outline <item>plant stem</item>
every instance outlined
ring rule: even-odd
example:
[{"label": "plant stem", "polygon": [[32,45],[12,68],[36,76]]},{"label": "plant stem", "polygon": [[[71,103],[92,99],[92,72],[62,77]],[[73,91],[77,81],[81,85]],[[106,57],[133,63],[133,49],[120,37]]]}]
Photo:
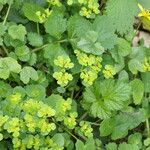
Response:
[{"label": "plant stem", "polygon": [[83,120],[88,114],[88,112],[86,112],[80,117],[79,122]]},{"label": "plant stem", "polygon": [[40,34],[39,25],[38,21],[37,24],[37,33]]},{"label": "plant stem", "polygon": [[63,125],[63,127],[59,124],[53,119],[52,119],[55,124],[59,126],[62,130],[64,130],[74,138],[77,140],[79,139],[69,131],[68,132],[68,128],[67,130]]},{"label": "plant stem", "polygon": [[49,44],[54,43],[59,43],[68,42],[68,40],[67,39],[63,39],[63,40],[51,42],[40,47],[33,49],[32,52],[36,52],[48,46]]},{"label": "plant stem", "polygon": [[5,25],[9,14],[12,2],[12,0],[10,0],[9,6],[5,17],[3,23],[3,25]]},{"label": "plant stem", "polygon": [[32,52],[35,52],[40,50],[48,46],[48,44],[46,44],[42,46],[34,49],[33,48]]},{"label": "plant stem", "polygon": [[7,49],[3,44],[2,47],[6,54],[7,56],[9,54]]},{"label": "plant stem", "polygon": [[146,122],[147,134],[148,138],[150,135],[150,130],[149,121],[147,117]]}]

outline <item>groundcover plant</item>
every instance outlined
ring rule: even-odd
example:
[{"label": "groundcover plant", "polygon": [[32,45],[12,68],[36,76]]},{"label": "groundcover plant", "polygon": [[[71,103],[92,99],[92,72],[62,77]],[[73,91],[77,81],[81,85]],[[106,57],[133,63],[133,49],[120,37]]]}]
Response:
[{"label": "groundcover plant", "polygon": [[65,0],[0,0],[0,150],[24,150],[28,149],[35,150],[150,150],[150,129],[149,125],[150,109],[149,103],[150,99],[150,48],[146,47],[143,38],[136,43],[132,43],[140,29],[148,33],[150,30],[150,4],[149,0]]}]

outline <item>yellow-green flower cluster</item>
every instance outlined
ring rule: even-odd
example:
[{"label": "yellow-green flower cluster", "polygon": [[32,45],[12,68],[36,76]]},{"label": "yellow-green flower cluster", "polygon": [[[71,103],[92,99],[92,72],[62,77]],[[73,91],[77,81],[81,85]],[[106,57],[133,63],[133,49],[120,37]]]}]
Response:
[{"label": "yellow-green flower cluster", "polygon": [[36,13],[37,17],[38,15],[39,23],[41,23],[45,22],[47,18],[51,15],[52,11],[53,10],[45,9],[44,12],[38,11]]},{"label": "yellow-green flower cluster", "polygon": [[99,14],[100,10],[99,12],[99,6],[98,1],[94,0],[78,0],[78,1],[82,6],[80,11],[80,15],[83,16],[88,17],[86,18],[90,18],[92,15],[96,14]]},{"label": "yellow-green flower cluster", "polygon": [[65,113],[65,112],[71,109],[72,100],[69,98],[65,101],[63,101],[62,105],[61,103],[61,108],[59,109],[63,110],[61,111]]},{"label": "yellow-green flower cluster", "polygon": [[47,0],[47,2],[51,5],[55,6],[59,6],[60,8],[61,4],[60,0]]},{"label": "yellow-green flower cluster", "polygon": [[56,125],[53,123],[49,123],[44,120],[46,119],[43,119],[39,121],[38,126],[41,131],[42,136],[43,135],[47,135],[52,131],[56,129]]},{"label": "yellow-green flower cluster", "polygon": [[54,61],[54,63],[55,65],[64,69],[70,69],[74,67],[74,65],[71,61],[69,57],[65,56],[58,56]]},{"label": "yellow-green flower cluster", "polygon": [[27,114],[24,116],[25,124],[30,132],[35,132],[35,127],[36,129],[37,123],[35,119],[34,119],[32,115],[28,114]]},{"label": "yellow-green flower cluster", "polygon": [[80,124],[80,129],[83,134],[88,137],[92,137],[93,136],[92,132],[93,130],[89,122],[83,121],[81,121]]},{"label": "yellow-green flower cluster", "polygon": [[80,51],[81,50],[75,50],[75,53],[77,57],[79,64],[83,65],[82,66],[82,68],[80,76],[83,81],[82,83],[86,86],[88,86],[92,85],[94,81],[98,76],[98,74],[102,67],[101,62],[102,62],[102,58],[99,56],[97,56],[90,54],[89,55],[85,53]]},{"label": "yellow-green flower cluster", "polygon": [[64,148],[56,144],[54,140],[48,136],[44,137],[40,137],[40,136],[36,134],[37,135],[27,134],[23,139],[15,138],[14,137],[12,141],[13,145],[13,148],[17,149],[18,148],[20,150],[32,149],[39,150],[39,149],[42,150],[51,150],[49,149],[56,150],[63,150]]},{"label": "yellow-green flower cluster", "polygon": [[5,123],[4,127],[5,131],[6,129],[8,133],[14,133],[12,135],[14,136],[12,137],[17,137],[21,134],[19,133],[20,129],[20,122],[19,118],[15,117],[17,118],[12,118],[8,121]]},{"label": "yellow-green flower cluster", "polygon": [[114,78],[113,77],[116,73],[115,68],[111,65],[105,65],[105,67],[103,71],[103,74],[106,79],[110,78]]},{"label": "yellow-green flower cluster", "polygon": [[67,85],[69,81],[71,81],[73,78],[71,74],[67,72],[67,70],[73,68],[74,66],[74,64],[73,64],[68,56],[58,56],[54,61],[54,63],[58,68],[59,66],[58,71],[54,72],[53,76],[57,81],[58,84],[63,87]]},{"label": "yellow-green flower cluster", "polygon": [[19,93],[15,93],[11,95],[7,98],[9,99],[11,103],[15,105],[19,103],[21,99],[21,94]]},{"label": "yellow-green flower cluster", "polygon": [[76,123],[77,113],[75,112],[71,113],[70,112],[69,116],[64,119],[64,123],[68,128],[72,129],[76,126],[77,122]]},{"label": "yellow-green flower cluster", "polygon": [[38,111],[37,113],[38,117],[51,117],[55,115],[55,110],[53,109],[49,106],[43,103],[40,103],[41,107]]},{"label": "yellow-green flower cluster", "polygon": [[150,71],[150,61],[146,56],[144,59],[143,67],[145,72],[148,71]]},{"label": "yellow-green flower cluster", "polygon": [[[29,132],[34,133],[36,130],[37,129],[39,130],[40,129],[42,135],[46,135],[50,133],[53,129],[54,131],[56,127],[54,123],[51,123],[47,121],[47,118],[55,116],[55,112],[56,113],[54,109],[53,109],[49,106],[48,105],[43,103],[44,102],[39,102],[35,100],[30,99],[24,103],[23,108],[24,112],[26,112],[25,116],[24,114],[24,119],[25,125],[27,128]],[[33,107],[33,108],[30,107],[34,106]]]},{"label": "yellow-green flower cluster", "polygon": [[0,132],[1,130],[1,129],[5,122],[7,122],[7,121],[9,118],[7,115],[3,116],[4,115],[0,115]]}]

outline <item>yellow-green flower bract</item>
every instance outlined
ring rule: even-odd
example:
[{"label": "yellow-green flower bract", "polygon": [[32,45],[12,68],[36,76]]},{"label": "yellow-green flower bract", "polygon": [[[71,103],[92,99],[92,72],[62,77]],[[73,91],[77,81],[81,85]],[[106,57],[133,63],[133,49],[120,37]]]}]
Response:
[{"label": "yellow-green flower bract", "polygon": [[95,80],[98,76],[98,73],[101,71],[102,65],[101,66],[102,58],[101,56],[96,56],[91,54],[87,54],[83,52],[80,51],[80,50],[76,50],[74,51],[77,57],[77,59],[80,65],[81,63],[82,67],[80,77],[83,81],[82,83],[86,86],[88,86],[92,85]]},{"label": "yellow-green flower bract", "polygon": [[148,71],[150,71],[150,58],[149,60],[146,56],[144,59],[143,67],[145,72]]},{"label": "yellow-green flower bract", "polygon": [[62,86],[66,86],[70,80],[71,81],[73,79],[72,75],[66,72],[54,72],[53,76],[57,81],[58,84]]},{"label": "yellow-green flower bract", "polygon": [[85,121],[81,121],[80,124],[80,129],[83,134],[88,137],[92,137],[94,135],[92,133],[93,129],[91,127],[90,123]]},{"label": "yellow-green flower bract", "polygon": [[111,65],[107,65],[109,64],[105,65],[105,69],[103,70],[103,74],[106,79],[110,78],[114,78],[113,77],[116,73],[116,72],[113,66]]},{"label": "yellow-green flower bract", "polygon": [[70,58],[66,56],[58,56],[54,61],[54,63],[55,65],[65,69],[70,69],[74,67],[74,66],[73,62],[72,64]]},{"label": "yellow-green flower bract", "polygon": [[37,17],[38,15],[39,23],[41,23],[45,22],[47,18],[51,15],[52,11],[53,10],[45,9],[44,12],[38,11],[36,13]]},{"label": "yellow-green flower bract", "polygon": [[72,113],[71,114],[70,112],[69,117],[64,118],[64,123],[68,128],[72,129],[76,126],[77,122],[76,121],[77,113],[75,112]]},{"label": "yellow-green flower bract", "polygon": [[53,73],[53,77],[56,79],[58,84],[63,87],[67,85],[69,81],[70,81],[74,78],[73,77],[69,72],[68,74],[67,70],[70,69],[74,67],[74,64],[73,64],[68,56],[62,55],[64,56],[59,56],[54,60],[54,64],[58,67],[59,67],[59,70]]},{"label": "yellow-green flower bract", "polygon": [[11,101],[11,103],[15,105],[19,103],[21,100],[21,94],[19,93],[15,93],[11,95],[7,98]]}]

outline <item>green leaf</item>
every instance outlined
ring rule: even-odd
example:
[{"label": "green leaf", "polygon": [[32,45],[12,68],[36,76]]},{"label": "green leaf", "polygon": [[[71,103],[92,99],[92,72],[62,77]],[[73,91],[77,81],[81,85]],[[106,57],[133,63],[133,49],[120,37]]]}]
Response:
[{"label": "green leaf", "polygon": [[25,62],[29,60],[30,58],[30,53],[29,48],[25,45],[21,45],[23,46],[20,46],[15,49],[15,53],[21,61],[25,61]]},{"label": "green leaf", "polygon": [[131,47],[130,43],[126,41],[126,40],[122,38],[118,38],[117,45],[119,54],[124,57],[130,54],[131,50],[132,50]]},{"label": "green leaf", "polygon": [[[128,131],[136,127],[146,119],[145,112],[142,110],[140,110],[140,111],[132,113],[122,113],[113,117],[109,119],[105,119],[101,122],[100,127],[100,131],[102,131],[103,135],[100,136],[107,136],[111,134],[111,139],[114,140],[119,139],[125,137],[128,133]],[[112,121],[114,122],[110,124],[111,121]],[[107,131],[107,126],[108,128],[109,131]]]},{"label": "green leaf", "polygon": [[67,24],[67,29],[69,38],[73,38],[74,36],[81,37],[87,32],[87,31],[92,30],[92,24],[90,23],[91,22],[82,17],[78,15],[73,15],[75,16],[70,17]]},{"label": "green leaf", "polygon": [[76,147],[76,150],[82,150],[80,149],[85,150],[96,150],[95,144],[93,139],[91,138],[87,140],[85,144],[80,140],[77,140],[76,145],[75,143]]},{"label": "green leaf", "polygon": [[129,69],[133,74],[137,74],[138,72],[139,71],[144,72],[143,64],[138,60],[137,59],[133,59],[129,61],[128,65]]},{"label": "green leaf", "polygon": [[132,144],[128,144],[124,142],[125,143],[120,144],[118,150],[140,150],[137,145]]},{"label": "green leaf", "polygon": [[45,29],[47,33],[48,33],[52,36],[57,37],[55,38],[59,39],[61,38],[61,34],[66,31],[67,24],[65,23],[67,23],[66,18],[65,20],[63,14],[58,11],[53,11],[51,15],[49,17],[44,24]]},{"label": "green leaf", "polygon": [[98,39],[98,34],[94,31],[87,31],[87,34],[86,32],[85,37],[81,38],[79,42],[77,43],[77,47],[83,51],[87,53],[90,53],[96,55],[100,55],[104,52],[104,48],[102,47],[101,43],[97,41]]},{"label": "green leaf", "polygon": [[2,24],[4,23],[0,23],[0,36],[4,35],[6,31],[7,27],[4,25]]},{"label": "green leaf", "polygon": [[44,87],[41,85],[27,85],[25,89],[26,89],[26,92],[29,97],[32,98],[43,100],[44,100],[45,96],[46,96],[46,92]]},{"label": "green leaf", "polygon": [[100,135],[103,136],[107,136],[111,134],[115,126],[115,120],[111,119],[113,118],[110,118],[103,120],[101,124],[100,125]]},{"label": "green leaf", "polygon": [[113,33],[115,32],[114,27],[110,22],[109,18],[106,16],[105,15],[101,16],[96,17],[95,21],[94,19],[93,27],[93,30],[98,33],[98,40],[102,45],[105,49],[112,49],[116,43],[117,41],[117,36]]},{"label": "green leaf", "polygon": [[133,79],[135,80],[131,81],[131,83],[133,98],[134,104],[138,105],[141,104],[142,98],[143,98],[144,90],[144,85],[142,81],[138,79]]},{"label": "green leaf", "polygon": [[13,40],[17,39],[21,41],[24,41],[25,40],[25,36],[27,32],[25,27],[24,26],[20,24],[21,25],[11,25],[8,29],[8,34],[13,38],[11,39],[15,39]]},{"label": "green leaf", "polygon": [[142,134],[138,132],[136,133],[135,133],[129,136],[128,141],[129,144],[135,144],[136,145],[141,149],[143,144],[142,141]]},{"label": "green leaf", "polygon": [[11,72],[14,73],[19,73],[21,70],[21,65],[19,64],[18,63],[16,60],[10,57],[6,57],[4,58],[0,58],[0,78],[7,80],[5,79],[9,78],[9,76]]},{"label": "green leaf", "polygon": [[65,142],[65,140],[62,134],[58,133],[54,135],[52,139],[54,140],[56,144],[62,147],[64,146]]},{"label": "green leaf", "polygon": [[12,90],[10,85],[2,81],[0,81],[0,97],[6,97],[10,94]]},{"label": "green leaf", "polygon": [[20,73],[20,80],[25,84],[29,83],[30,79],[34,80],[35,81],[39,80],[38,79],[38,74],[36,70],[34,68],[26,66],[26,67],[23,68]]},{"label": "green leaf", "polygon": [[22,10],[23,10],[25,16],[30,20],[36,22],[40,21],[39,20],[38,16],[36,14],[37,10],[38,11],[44,12],[44,8],[43,8],[40,6],[36,4],[30,3],[24,3]]},{"label": "green leaf", "polygon": [[27,36],[27,38],[29,42],[30,45],[37,47],[39,47],[43,45],[43,37],[42,36],[38,34],[33,32],[29,32]]},{"label": "green leaf", "polygon": [[108,143],[106,146],[106,150],[117,150],[117,144],[115,143]]},{"label": "green leaf", "polygon": [[141,73],[143,84],[144,82],[144,91],[148,93],[149,91],[150,93],[150,81],[149,83],[150,79],[150,72],[143,72],[145,73]]},{"label": "green leaf", "polygon": [[83,106],[87,106],[89,107],[85,107],[94,117],[98,117],[102,119],[105,119],[111,116],[113,112],[114,112],[117,110],[121,110],[124,106],[126,101],[128,101],[130,97],[131,89],[129,85],[129,84],[113,80],[114,79],[110,79],[108,80],[98,81],[94,83],[94,85],[90,87],[87,87],[85,92],[82,94],[84,95]]},{"label": "green leaf", "polygon": [[150,138],[148,138],[144,140],[144,144],[145,146],[149,146],[150,144]]},{"label": "green leaf", "polygon": [[135,18],[133,18],[137,15],[138,9],[137,0],[130,0],[132,1],[126,0],[115,0],[111,1],[113,0],[108,0],[108,2],[106,4],[106,12],[108,16],[110,22],[108,23],[114,24],[115,27],[114,27],[117,31],[118,32],[122,34],[125,33],[131,29],[132,29],[132,28],[134,21]]}]

